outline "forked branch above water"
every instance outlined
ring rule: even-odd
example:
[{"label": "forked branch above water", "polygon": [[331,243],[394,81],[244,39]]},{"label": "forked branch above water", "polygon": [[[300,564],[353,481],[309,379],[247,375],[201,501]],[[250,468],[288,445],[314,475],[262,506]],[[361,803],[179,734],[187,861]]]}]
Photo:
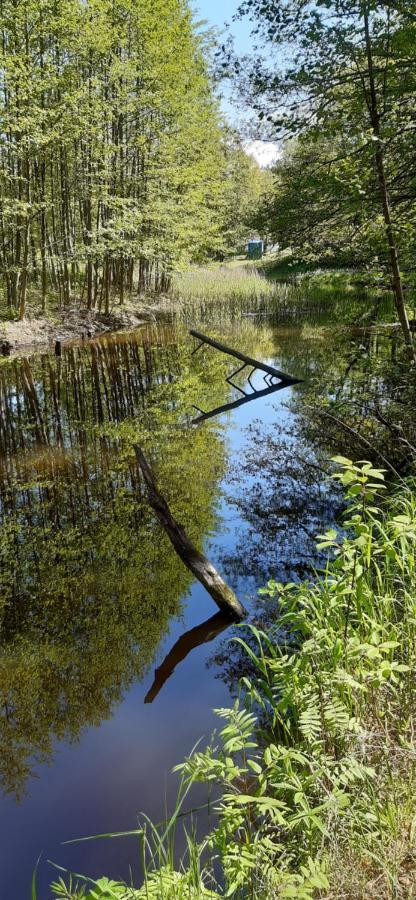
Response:
[{"label": "forked branch above water", "polygon": [[[284,388],[300,383],[301,379],[293,377],[268,364],[255,359],[238,350],[230,347],[215,339],[195,330],[191,330],[190,335],[200,341],[192,353],[196,352],[205,344],[225,354],[234,357],[243,364],[225,379],[229,384],[244,395],[237,400],[218,407],[208,412],[203,411],[196,407],[200,415],[193,420],[193,424],[198,424],[206,420],[239,407],[256,399],[267,396]],[[248,393],[233,382],[233,378],[249,366],[251,370],[247,380],[253,392]],[[267,388],[260,390],[256,389],[252,383],[251,378],[258,371],[264,373],[263,378]]]}]

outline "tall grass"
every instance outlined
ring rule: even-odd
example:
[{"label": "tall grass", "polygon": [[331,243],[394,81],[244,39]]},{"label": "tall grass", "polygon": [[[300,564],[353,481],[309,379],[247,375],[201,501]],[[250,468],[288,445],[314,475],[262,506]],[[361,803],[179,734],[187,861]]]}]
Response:
[{"label": "tall grass", "polygon": [[[280,602],[279,639],[252,629],[257,642],[257,653],[240,637],[254,674],[241,680],[241,696],[231,709],[217,710],[224,725],[205,750],[195,750],[182,765],[182,793],[196,781],[217,785],[220,800],[216,803],[218,822],[201,843],[189,836],[187,856],[177,865],[169,831],[156,831],[158,852],[144,855],[146,877],[139,890],[116,884],[94,886],[87,898],[147,900],[177,900],[222,897],[264,899],[321,897],[348,900],[382,900],[414,897],[416,880],[416,752],[415,743],[416,657],[416,501],[414,481],[405,485],[383,502],[384,476],[369,463],[355,464],[338,457],[339,479],[345,487],[348,505],[342,533],[331,530],[321,537],[319,545],[330,553],[325,570],[303,584],[269,584],[266,593],[278,596]],[[78,900],[80,891],[71,892],[62,884],[55,885],[55,897]],[[178,819],[181,802],[168,827]]]},{"label": "tall grass", "polygon": [[197,309],[204,315],[226,303],[228,316],[232,318],[240,316],[243,311],[257,311],[265,303],[272,301],[276,294],[276,287],[255,268],[249,265],[231,268],[227,266],[215,267],[200,267],[175,275],[172,287],[172,297],[177,307],[187,319]]},{"label": "tall grass", "polygon": [[280,322],[315,321],[317,317],[329,317],[329,323],[354,321],[372,307],[367,295],[349,283],[345,274],[333,273],[323,273],[293,278],[284,282],[269,277],[267,268],[257,268],[252,265],[243,265],[236,267],[225,266],[199,267],[174,276],[171,292],[172,310],[188,324],[196,321],[229,319],[240,320],[246,316]]}]

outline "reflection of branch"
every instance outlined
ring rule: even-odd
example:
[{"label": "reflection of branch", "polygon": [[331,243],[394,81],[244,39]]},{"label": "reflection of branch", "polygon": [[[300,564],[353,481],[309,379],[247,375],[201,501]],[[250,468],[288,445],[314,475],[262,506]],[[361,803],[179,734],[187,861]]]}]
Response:
[{"label": "reflection of branch", "polygon": [[249,395],[229,403],[216,408],[206,413],[201,413],[201,415],[192,420],[192,424],[198,424],[211,418],[224,413],[235,409],[245,404],[260,398],[263,398],[287,387],[286,383],[280,383],[280,384],[269,387],[260,391],[256,391]]},{"label": "reflection of branch", "polygon": [[238,620],[244,618],[246,612],[232,590],[224,581],[211,562],[193,545],[184,528],[175,520],[165,499],[159,491],[152,471],[141,448],[136,444],[135,450],[137,461],[146,484],[149,502],[162,526],[167,534],[176,552],[186,566],[201,583],[212,597],[221,611]]},{"label": "reflection of branch", "polygon": [[351,435],[358,439],[363,445],[372,450],[399,479],[402,483],[404,480],[398,471],[381,451],[373,445],[361,434],[341,419],[323,409],[309,405],[305,405],[302,409],[308,409],[333,421]]},{"label": "reflection of branch", "polygon": [[194,648],[200,646],[213,640],[231,625],[230,617],[221,612],[219,612],[205,622],[193,628],[180,637],[163,661],[161,665],[155,671],[155,675],[153,684],[146,696],[144,702],[148,704],[153,702],[165,683],[170,677],[178,664],[184,660]]},{"label": "reflection of branch", "polygon": [[287,385],[298,384],[300,380],[284,373],[274,367],[253,358],[239,351],[229,347],[214,339],[205,335],[198,331],[194,330],[190,330],[190,334],[200,341],[200,346],[205,343],[220,351],[227,355],[231,355],[244,363],[243,367],[250,366],[263,371],[271,376],[279,379]]},{"label": "reflection of branch", "polygon": [[[243,364],[226,379],[227,383],[244,395],[240,400],[221,406],[207,413],[197,408],[201,415],[193,421],[194,425],[227,411],[235,409],[244,404],[265,396],[283,388],[297,384],[300,380],[284,373],[274,367],[250,357],[243,353],[197,331],[191,329],[190,334],[198,339],[199,343],[193,352],[194,353],[206,344],[227,355],[232,356],[239,360]],[[251,372],[248,377],[248,381],[254,393],[249,395],[241,388],[233,382],[233,378],[247,367],[251,367]],[[265,373],[263,380],[268,386],[265,390],[256,391],[251,381],[251,376],[258,370]]]},{"label": "reflection of branch", "polygon": [[410,451],[414,454],[416,454],[416,447],[413,445],[403,436],[401,427],[395,424],[390,422],[385,418],[380,409],[378,403],[376,403],[375,408],[375,414],[378,421],[382,424],[389,430],[391,434],[395,435],[400,442],[407,446]]}]

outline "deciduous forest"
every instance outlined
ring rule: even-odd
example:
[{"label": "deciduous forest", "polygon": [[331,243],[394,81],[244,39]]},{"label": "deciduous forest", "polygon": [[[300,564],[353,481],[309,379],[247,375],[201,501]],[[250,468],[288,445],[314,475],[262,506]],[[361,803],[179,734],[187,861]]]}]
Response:
[{"label": "deciduous forest", "polygon": [[221,121],[210,77],[209,34],[194,27],[187,3],[146,3],[66,0],[62,4],[43,0],[39,3],[2,2],[1,161],[1,266],[4,304],[22,320],[25,315],[28,296],[39,300],[43,311],[47,311],[50,297],[62,307],[77,304],[109,313],[111,298],[122,305],[125,295],[145,291],[168,291],[173,270],[187,262],[213,257],[237,246],[241,227],[261,191],[261,176]]},{"label": "deciduous forest", "polygon": [[410,900],[416,896],[416,5],[412,0],[236,0],[223,4],[168,0],[0,0],[0,829],[0,895],[15,900],[319,900]]}]

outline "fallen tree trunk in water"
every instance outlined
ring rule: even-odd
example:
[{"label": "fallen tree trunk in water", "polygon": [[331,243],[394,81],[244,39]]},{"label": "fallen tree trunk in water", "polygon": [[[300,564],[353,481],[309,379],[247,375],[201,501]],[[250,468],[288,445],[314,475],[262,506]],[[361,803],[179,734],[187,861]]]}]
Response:
[{"label": "fallen tree trunk in water", "polygon": [[224,581],[211,562],[196,548],[188,537],[184,528],[175,520],[165,499],[159,491],[151,469],[141,448],[137,444],[135,448],[136,458],[146,484],[149,502],[155,512],[160,523],[166,532],[176,552],[187,567],[205,588],[212,597],[220,610],[236,620],[240,620],[245,617],[246,611],[232,590]]},{"label": "fallen tree trunk in water", "polygon": [[201,342],[196,349],[205,344],[209,345],[223,353],[234,357],[245,364],[242,368],[248,366],[263,371],[272,378],[278,379],[286,386],[294,385],[300,383],[302,380],[291,376],[279,370],[274,367],[253,358],[240,351],[234,349],[196,330],[191,329],[189,334]]}]

